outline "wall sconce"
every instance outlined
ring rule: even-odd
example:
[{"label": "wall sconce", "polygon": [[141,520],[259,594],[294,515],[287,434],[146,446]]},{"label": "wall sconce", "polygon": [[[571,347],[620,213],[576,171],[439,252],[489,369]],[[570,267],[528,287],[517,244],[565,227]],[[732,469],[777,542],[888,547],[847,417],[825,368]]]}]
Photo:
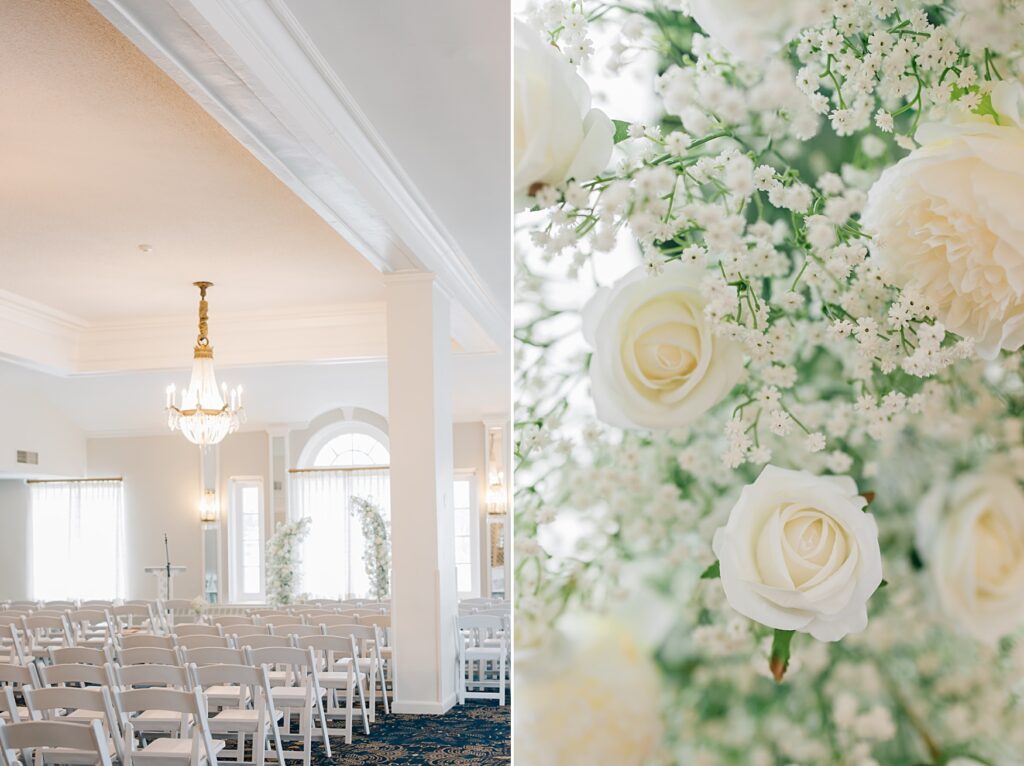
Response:
[{"label": "wall sconce", "polygon": [[204,526],[209,527],[215,525],[218,519],[218,504],[215,490],[206,490],[200,504],[199,512],[200,516],[200,520]]},{"label": "wall sconce", "polygon": [[499,515],[507,513],[507,490],[505,485],[501,446],[503,431],[500,427],[490,427],[488,431],[487,455],[488,467],[487,475],[488,487],[486,497],[487,512],[492,515]]}]

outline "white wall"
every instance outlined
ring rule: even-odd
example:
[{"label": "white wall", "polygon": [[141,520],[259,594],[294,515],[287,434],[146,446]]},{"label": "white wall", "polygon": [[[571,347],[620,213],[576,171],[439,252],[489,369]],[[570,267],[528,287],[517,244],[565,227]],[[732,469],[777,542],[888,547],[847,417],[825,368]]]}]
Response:
[{"label": "white wall", "polygon": [[0,480],[0,534],[5,542],[3,555],[0,555],[0,599],[7,600],[25,599],[28,595],[28,558],[27,553],[29,506],[29,489],[24,480]]},{"label": "white wall", "polygon": [[[27,477],[36,476],[70,478],[83,476],[86,468],[86,440],[83,432],[68,418],[39,392],[32,383],[36,373],[10,365],[0,366],[0,477]],[[39,453],[39,465],[26,465],[15,462],[17,450],[27,450]]]},{"label": "white wall", "polygon": [[486,505],[487,479],[485,449],[486,430],[483,422],[453,423],[454,467],[456,473],[470,471],[475,473],[477,485],[478,519],[477,517],[479,566],[478,573],[481,592],[486,592],[488,551],[487,550]]},{"label": "white wall", "polygon": [[194,597],[201,590],[201,531],[198,515],[201,482],[199,449],[178,434],[162,436],[90,439],[88,443],[89,474],[95,476],[122,476],[124,480],[127,594],[129,598],[156,598],[157,581],[143,571],[143,567],[161,565],[165,562],[163,535],[168,535],[172,564],[186,566],[186,572],[175,578],[175,597]]}]

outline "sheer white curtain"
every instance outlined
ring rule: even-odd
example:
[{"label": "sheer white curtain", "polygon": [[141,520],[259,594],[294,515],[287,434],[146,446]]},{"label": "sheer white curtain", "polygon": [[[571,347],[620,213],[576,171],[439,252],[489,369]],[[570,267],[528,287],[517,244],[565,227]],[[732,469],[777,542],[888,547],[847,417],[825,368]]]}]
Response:
[{"label": "sheer white curtain", "polygon": [[124,579],[123,484],[119,481],[86,481],[82,482],[51,482],[31,484],[32,582],[32,597],[39,600],[78,599],[111,599],[125,596]]},{"label": "sheer white curtain", "polygon": [[389,470],[385,469],[311,471],[292,474],[292,518],[310,517],[311,523],[310,532],[301,548],[297,592],[323,598],[360,598],[369,596],[370,588],[364,565],[364,541],[359,518],[351,512],[351,498],[355,496],[367,498],[379,506],[386,521],[390,520]]}]

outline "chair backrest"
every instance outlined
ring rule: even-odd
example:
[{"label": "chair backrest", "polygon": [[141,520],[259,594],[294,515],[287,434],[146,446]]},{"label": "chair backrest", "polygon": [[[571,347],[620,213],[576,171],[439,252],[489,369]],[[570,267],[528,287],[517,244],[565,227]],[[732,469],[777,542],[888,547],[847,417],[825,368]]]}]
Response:
[{"label": "chair backrest", "polygon": [[319,625],[291,624],[271,624],[272,635],[281,636],[298,636],[323,635]]},{"label": "chair backrest", "polygon": [[250,624],[246,625],[238,625],[230,626],[226,632],[237,638],[251,636],[265,636],[269,635],[269,630],[267,625],[257,625]]},{"label": "chair backrest", "polygon": [[375,625],[381,628],[385,633],[391,629],[391,615],[372,615],[370,616],[361,616],[358,621],[360,625]]},{"label": "chair backrest", "polygon": [[240,648],[248,647],[253,648],[282,647],[289,647],[294,645],[290,636],[270,635],[253,635],[255,636],[237,637],[237,643]]},{"label": "chair backrest", "polygon": [[330,628],[330,627],[338,625],[353,625],[358,624],[355,618],[350,614],[334,614],[317,618],[316,622],[321,625],[324,625]]},{"label": "chair backrest", "polygon": [[333,635],[314,636],[297,638],[298,646],[302,649],[312,652],[314,657],[323,660],[323,669],[330,670],[337,661],[344,658],[358,658],[359,654],[354,637],[350,635],[345,636]]},{"label": "chair backrest", "polygon": [[106,625],[110,616],[107,610],[93,607],[89,608],[84,607],[79,609],[69,611],[67,615],[68,620],[74,623],[83,623],[94,626],[101,625]]},{"label": "chair backrest", "polygon": [[[251,617],[239,615],[224,615],[213,618],[212,623],[217,626],[224,627],[243,625],[253,625],[253,621]],[[223,631],[227,632],[231,631]]]},{"label": "chair backrest", "polygon": [[110,766],[111,761],[107,744],[107,739],[100,721],[95,720],[87,724],[82,724],[59,721],[33,721],[4,725],[0,721],[0,752],[6,760],[6,752],[14,750],[34,750],[56,748],[61,748],[95,754],[94,762],[100,766]]},{"label": "chair backrest", "polygon": [[63,615],[48,615],[37,612],[22,618],[22,625],[25,630],[35,633],[39,633],[59,631],[68,637],[68,628],[65,619]]},{"label": "chair backrest", "polygon": [[130,628],[141,627],[144,623],[148,622],[153,626],[155,614],[151,605],[147,603],[133,603],[129,602],[121,606],[115,606],[110,611],[118,626]]},{"label": "chair backrest", "polygon": [[124,649],[143,647],[150,648],[161,648],[173,650],[176,647],[175,636],[144,634],[123,635],[120,640],[121,647]]},{"label": "chair backrest", "polygon": [[186,667],[179,665],[146,664],[130,666],[124,666],[109,664],[106,669],[111,685],[124,689],[130,689],[136,687],[152,687],[157,686],[188,691],[192,689],[192,679]]},{"label": "chair backrest", "polygon": [[223,647],[211,647],[189,648],[179,647],[179,664],[183,665],[194,664],[198,666],[204,666],[214,664],[246,664],[245,654],[242,650]]},{"label": "chair backrest", "polygon": [[312,650],[293,647],[266,647],[262,648],[248,648],[244,650],[245,660],[243,664],[254,666],[260,665],[273,666],[286,666],[292,670],[290,681],[286,679],[286,684],[303,685],[307,674],[312,674],[316,679],[316,664]]},{"label": "chair backrest", "polygon": [[478,610],[476,614],[487,616],[510,617],[510,610],[503,607],[493,607]]},{"label": "chair backrest", "polygon": [[34,720],[56,720],[73,710],[97,711],[103,714],[104,729],[106,737],[113,739],[119,760],[123,757],[122,747],[123,743],[120,723],[112,702],[110,690],[104,686],[92,688],[80,688],[60,686],[39,689],[25,688],[24,693],[26,706]]},{"label": "chair backrest", "polygon": [[161,688],[148,688],[144,689],[119,690],[115,692],[118,709],[126,721],[126,740],[131,741],[133,729],[129,716],[134,713],[141,713],[148,710],[170,711],[181,714],[182,720],[181,732],[183,736],[189,731],[187,723],[190,718],[195,727],[189,736],[200,740],[205,751],[208,766],[217,766],[217,760],[212,741],[207,714],[207,706],[200,689],[195,688],[190,691]]},{"label": "chair backrest", "polygon": [[20,627],[22,624],[22,617],[26,616],[30,613],[18,611],[9,611],[5,612],[0,612],[0,626],[15,625]]},{"label": "chair backrest", "polygon": [[111,600],[95,599],[85,600],[81,602],[81,609],[93,609],[100,608],[98,609],[108,610],[114,607],[115,603]]},{"label": "chair backrest", "polygon": [[251,615],[257,618],[262,622],[269,618],[292,618],[293,616],[291,612],[278,609],[255,609],[250,612]]},{"label": "chair backrest", "polygon": [[25,609],[23,610],[33,611],[41,607],[40,606],[39,602],[27,600],[14,600],[9,603],[9,609]]},{"label": "chair backrest", "polygon": [[44,687],[59,686],[66,686],[70,684],[102,686],[109,684],[109,678],[104,666],[71,663],[67,664],[41,665],[38,669],[41,682]]},{"label": "chair backrest", "polygon": [[152,647],[137,647],[128,649],[121,649],[118,653],[118,662],[123,666],[128,665],[148,664],[177,665],[180,661],[176,650]]},{"label": "chair backrest", "polygon": [[55,600],[51,601],[47,601],[42,603],[42,608],[48,610],[73,610],[78,608],[78,604],[74,601],[70,600]]},{"label": "chair backrest", "polygon": [[109,639],[112,634],[114,627],[112,615],[107,611],[93,608],[89,609],[72,610],[67,613],[66,618],[70,632],[72,641],[76,643],[95,637],[101,636],[105,639]]},{"label": "chair backrest", "polygon": [[186,636],[196,636],[200,635],[207,636],[224,636],[223,630],[218,625],[209,625],[202,623],[179,623],[174,626],[173,633],[180,638]]},{"label": "chair backrest", "polygon": [[190,649],[213,647],[224,648],[230,648],[232,645],[230,638],[216,635],[176,635],[175,639],[179,647]]},{"label": "chair backrest", "polygon": [[508,621],[504,617],[491,615],[474,614],[472,615],[461,615],[456,618],[457,624],[457,629],[468,632],[472,640],[479,642],[484,639],[500,635],[504,642],[505,630]]},{"label": "chair backrest", "polygon": [[28,686],[40,687],[41,683],[38,677],[37,667],[33,662],[26,665],[11,663],[0,663],[0,685],[7,686],[11,686],[18,689]]},{"label": "chair backrest", "polygon": [[[191,663],[188,668],[196,688],[207,688],[215,686],[230,685],[248,689],[252,700],[262,696],[263,704],[272,703],[269,676],[265,665],[255,667],[243,664],[216,664],[201,667]],[[238,698],[239,707],[244,708],[247,703],[246,695],[240,694]]]},{"label": "chair backrest", "polygon": [[97,666],[101,667],[112,660],[109,644],[99,648],[85,647],[49,647],[49,653],[50,661],[55,664],[68,664],[72,663]]}]

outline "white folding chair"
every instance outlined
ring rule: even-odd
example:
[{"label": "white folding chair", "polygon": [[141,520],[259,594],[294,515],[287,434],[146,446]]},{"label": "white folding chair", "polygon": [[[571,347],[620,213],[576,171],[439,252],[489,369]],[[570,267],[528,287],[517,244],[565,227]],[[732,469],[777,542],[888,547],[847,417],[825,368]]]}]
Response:
[{"label": "white folding chair", "polygon": [[[486,615],[464,615],[456,618],[456,632],[458,659],[460,670],[458,684],[459,704],[464,704],[467,698],[488,699],[497,699],[502,706],[506,704],[507,639],[506,622],[502,617]],[[481,691],[492,687],[498,687],[495,692]],[[491,678],[496,669],[497,679]],[[474,665],[477,669],[474,675]]]},{"label": "white folding chair", "polygon": [[[115,701],[121,717],[125,740],[125,766],[170,766],[180,764],[217,766],[217,754],[224,748],[224,743],[212,739],[208,723],[206,705],[200,690],[184,691],[160,688],[147,688],[114,692]],[[136,742],[134,718],[150,710],[156,710],[177,713],[181,722],[176,736],[163,737],[141,742]]]},{"label": "white folding chair", "polygon": [[374,627],[378,635],[376,643],[377,655],[383,667],[383,689],[386,706],[386,712],[391,712],[387,706],[388,692],[387,682],[390,682],[393,693],[394,682],[393,673],[394,668],[392,660],[393,652],[390,639],[391,621],[391,615],[373,615],[360,617],[357,624]]},{"label": "white folding chair", "polygon": [[[25,688],[30,687],[37,688],[41,685],[36,664],[33,662],[26,665],[9,663],[0,664],[0,688],[6,689],[14,693],[23,693]],[[28,719],[28,712],[25,707],[15,709],[17,714],[13,719],[9,713],[0,713],[0,718],[7,720]]]},{"label": "white folding chair", "polygon": [[26,765],[33,762],[31,754],[34,750],[41,762],[52,763],[81,764],[104,766],[111,766],[109,744],[99,721],[94,721],[90,724],[78,724],[61,721],[29,721],[20,723],[6,724],[0,723],[0,760],[4,766],[15,766],[19,763],[15,751],[23,751],[22,759]]},{"label": "white folding chair", "polygon": [[[36,689],[28,686],[24,691],[26,705],[33,720],[58,721],[87,725],[97,722],[102,726],[108,757],[123,761],[123,753],[120,726],[112,704],[109,689],[102,686],[95,688],[79,688],[64,686]],[[96,762],[88,759],[93,753],[62,750],[58,751],[41,751],[43,764],[58,763],[78,763],[84,766]]]},{"label": "white folding chair", "polygon": [[222,637],[225,633],[219,625],[210,625],[203,623],[179,623],[174,626],[171,632],[179,638],[194,636],[213,636]]},{"label": "white folding chair", "polygon": [[76,610],[69,611],[66,616],[72,646],[102,647],[112,640],[113,632],[113,616],[105,610],[93,608],[84,608]]},{"label": "white folding chair", "polygon": [[[317,660],[316,675],[318,683],[327,693],[327,717],[344,720],[343,732],[346,744],[351,744],[353,729],[353,717],[355,710],[355,697],[358,693],[360,711],[365,734],[369,734],[368,716],[363,688],[363,682],[366,677],[360,668],[358,652],[353,636],[324,635],[298,638],[298,644],[301,648],[312,651]],[[333,733],[337,729],[326,729]],[[340,701],[343,697],[344,705]]]},{"label": "white folding chair", "polygon": [[[201,688],[217,688],[227,686],[238,686],[237,706],[223,708],[209,719],[211,734],[233,736],[237,739],[235,751],[222,750],[223,757],[234,756],[234,762],[265,766],[268,738],[273,736],[275,746],[273,752],[277,757],[280,766],[284,766],[284,751],[281,744],[279,721],[282,715],[274,709],[266,666],[252,667],[245,665],[218,664],[200,667],[193,665],[188,666],[195,685]],[[252,761],[244,761],[247,734],[252,738]],[[253,703],[251,707],[241,702],[242,699],[252,699]]]},{"label": "white folding chair", "polygon": [[23,617],[21,629],[25,640],[25,650],[27,654],[33,657],[42,659],[47,657],[49,648],[72,645],[70,630],[64,616],[42,615],[35,613],[27,617]]},{"label": "white folding chair", "polygon": [[[225,647],[202,647],[190,649],[179,646],[179,664],[186,667],[192,663],[200,667],[217,664],[240,665],[247,664],[246,654],[242,650]],[[235,707],[239,705],[238,695],[246,693],[246,689],[231,685],[217,686],[205,689],[205,697],[208,701],[210,708]],[[242,705],[248,704],[250,700],[246,697],[240,701]]]},{"label": "white folding chair", "polygon": [[368,687],[366,694],[369,698],[369,719],[371,723],[375,722],[375,715],[377,700],[377,684],[379,680],[385,713],[390,713],[390,707],[387,695],[387,688],[383,663],[380,653],[382,639],[379,628],[374,625],[364,625],[339,622],[330,625],[322,624],[323,631],[326,635],[351,636],[355,639],[359,655],[360,669],[365,673]]},{"label": "white folding chair", "polygon": [[[295,648],[269,647],[258,649],[246,648],[245,653],[249,666],[266,665],[268,669],[275,666],[288,672],[285,684],[270,687],[274,709],[283,713],[283,723],[281,729],[281,739],[302,740],[301,754],[285,751],[283,755],[287,758],[301,757],[304,766],[310,766],[312,750],[312,731],[314,723],[314,711],[319,715],[321,735],[327,757],[331,757],[331,749],[323,706],[322,691],[318,679],[316,663],[312,651]],[[291,726],[292,713],[298,717],[298,732],[293,732]]]},{"label": "white folding chair", "polygon": [[115,632],[125,635],[131,634],[146,633],[154,634],[163,629],[162,622],[157,618],[157,614],[152,604],[147,602],[128,602],[123,605],[113,607],[109,610],[114,620],[114,626]]},{"label": "white folding chair", "polygon": [[[108,664],[106,670],[110,687],[116,692],[133,690],[139,688],[161,688],[185,691],[192,691],[192,679],[186,668],[178,665],[146,664],[124,666]],[[135,733],[144,738],[149,734],[169,735],[179,730],[182,717],[177,712],[157,709],[151,709],[141,712],[132,718]]]},{"label": "white folding chair", "polygon": [[236,640],[236,645],[240,645],[237,639],[250,636],[265,636],[269,635],[268,625],[263,624],[239,624],[227,628],[226,633],[232,635]]}]

